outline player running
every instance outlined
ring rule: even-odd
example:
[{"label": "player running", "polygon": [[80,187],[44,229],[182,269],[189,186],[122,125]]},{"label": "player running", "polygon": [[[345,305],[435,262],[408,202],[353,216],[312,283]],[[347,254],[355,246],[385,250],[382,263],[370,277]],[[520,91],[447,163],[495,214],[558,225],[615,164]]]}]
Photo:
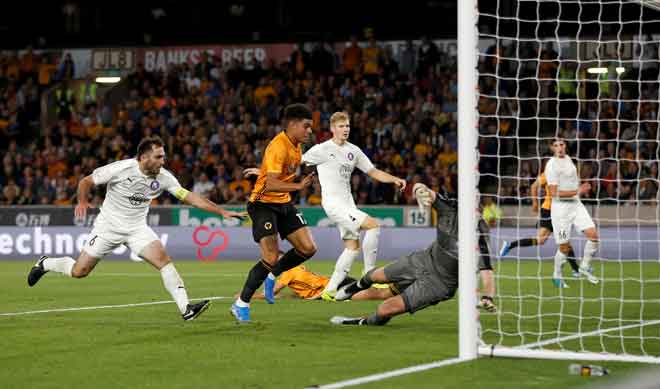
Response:
[{"label": "player running", "polygon": [[75,217],[84,218],[90,205],[88,199],[91,188],[100,185],[107,185],[107,193],[91,233],[77,260],[70,257],[49,258],[43,255],[28,273],[27,281],[29,286],[34,286],[45,273],[52,271],[74,278],[85,278],[95,267],[100,259],[122,244],[159,270],[165,287],[176,303],[185,321],[193,320],[209,307],[209,299],[195,304],[190,303],[183,281],[154,231],[147,225],[146,218],[151,201],[167,191],[183,202],[206,211],[226,217],[244,217],[245,213],[225,210],[208,200],[181,187],[177,179],[167,170],[163,168],[165,161],[164,143],[158,136],[143,138],[138,146],[136,158],[120,160],[98,168],[80,181],[78,188],[78,204],[75,209]]},{"label": "player running", "polygon": [[552,225],[555,240],[559,246],[554,258],[553,283],[562,289],[569,286],[563,281],[561,267],[572,250],[570,242],[571,232],[573,225],[588,238],[585,244],[583,256],[579,268],[580,274],[584,275],[590,283],[596,284],[600,281],[592,274],[590,263],[599,246],[599,236],[595,225],[585,207],[580,200],[579,196],[589,191],[591,187],[589,183],[579,184],[576,166],[566,152],[566,144],[563,139],[558,138],[553,141],[552,147],[554,155],[546,165],[545,174],[547,178],[548,190],[553,200],[551,205]]},{"label": "player running", "polygon": [[[336,300],[345,300],[362,290],[369,288],[374,283],[393,283],[399,294],[389,298],[379,305],[375,313],[369,316],[352,318],[339,316],[332,317],[330,321],[334,324],[357,325],[384,325],[394,316],[407,312],[412,313],[453,297],[458,287],[458,213],[456,200],[434,192],[423,184],[418,183],[413,187],[413,192],[419,203],[425,207],[432,206],[437,212],[437,238],[427,249],[413,252],[386,266],[369,271],[361,279],[338,290]],[[479,231],[482,237],[485,232]]]},{"label": "player running", "polygon": [[[270,303],[274,303],[274,294],[275,278],[285,271],[300,265],[316,253],[316,245],[304,217],[291,202],[290,192],[297,191],[309,186],[313,181],[313,174],[306,175],[301,182],[294,182],[296,172],[301,164],[302,152],[301,146],[312,133],[312,112],[305,104],[291,104],[285,108],[284,115],[286,129],[272,139],[265,151],[260,172],[248,202],[247,209],[252,221],[253,238],[260,246],[261,258],[249,272],[241,293],[231,307],[231,312],[239,322],[250,322],[250,299],[263,282],[266,300]],[[294,247],[280,258],[277,233],[284,239],[288,240]]]},{"label": "player running", "polygon": [[322,192],[322,207],[330,219],[337,224],[345,248],[337,260],[331,279],[322,295],[323,300],[333,301],[337,289],[351,269],[353,262],[360,256],[360,231],[365,230],[362,249],[365,273],[375,267],[380,233],[380,226],[377,220],[357,208],[352,195],[350,182],[352,173],[356,167],[376,181],[395,184],[401,192],[405,189],[406,181],[376,168],[360,148],[348,142],[350,131],[349,115],[344,112],[335,112],[330,119],[330,127],[333,137],[325,142],[315,145],[302,156],[302,162],[308,165],[316,166]]},{"label": "player running", "polygon": [[[539,187],[543,188],[544,196],[544,200],[540,208],[537,237],[535,238],[526,238],[510,242],[504,241],[503,245],[498,256],[504,257],[513,249],[518,247],[543,246],[553,232],[551,216],[551,210],[552,198],[547,184],[547,180],[544,172],[542,172],[531,186],[532,208],[534,213],[539,214],[539,208],[538,195]],[[573,271],[574,276],[579,277],[579,266],[577,263],[574,251],[571,245],[567,259]],[[561,282],[555,282],[555,286],[561,286]]]}]

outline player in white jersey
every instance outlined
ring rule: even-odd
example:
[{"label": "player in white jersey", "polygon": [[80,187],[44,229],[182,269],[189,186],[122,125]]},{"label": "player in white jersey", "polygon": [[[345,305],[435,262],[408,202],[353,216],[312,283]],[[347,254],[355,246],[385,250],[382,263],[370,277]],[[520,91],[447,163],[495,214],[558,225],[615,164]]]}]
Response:
[{"label": "player in white jersey", "polygon": [[177,179],[167,170],[163,168],[165,160],[164,143],[159,137],[150,137],[142,140],[138,147],[136,158],[120,160],[98,168],[80,181],[78,188],[78,204],[75,209],[75,217],[84,218],[90,205],[88,200],[90,191],[94,186],[107,185],[107,192],[99,214],[94,223],[94,227],[77,260],[70,257],[50,258],[43,255],[28,273],[28,286],[34,286],[45,273],[52,271],[74,278],[85,278],[94,268],[100,259],[122,244],[159,270],[165,287],[176,303],[184,320],[193,320],[209,307],[209,299],[195,304],[190,303],[183,282],[156,234],[147,224],[146,219],[151,201],[167,191],[185,203],[193,206],[226,217],[244,217],[245,213],[224,210],[208,200],[181,187]]},{"label": "player in white jersey", "polygon": [[568,254],[571,250],[570,238],[573,225],[586,236],[587,240],[585,244],[583,256],[580,265],[579,272],[586,277],[589,282],[596,284],[600,281],[591,272],[590,262],[599,247],[599,236],[595,225],[585,207],[580,200],[579,196],[589,191],[591,187],[589,183],[579,184],[577,170],[575,165],[566,153],[566,144],[563,139],[558,138],[553,141],[552,147],[554,155],[547,164],[545,170],[549,191],[553,199],[551,207],[552,223],[555,241],[559,246],[554,259],[554,266],[553,281],[556,286],[564,288],[569,287],[563,280],[561,272],[561,266],[567,259]]},{"label": "player in white jersey", "polygon": [[353,262],[359,256],[360,242],[360,230],[366,230],[362,246],[365,273],[375,267],[380,229],[378,221],[357,208],[351,193],[351,174],[356,167],[373,179],[385,183],[393,183],[401,190],[405,189],[406,181],[376,168],[360,148],[348,142],[350,131],[349,116],[344,112],[335,112],[330,119],[330,127],[333,135],[332,139],[316,145],[303,154],[302,163],[316,166],[322,193],[322,207],[330,219],[338,225],[341,237],[344,242],[345,249],[339,257],[334,271],[329,282],[322,295],[323,299],[332,301],[339,285],[350,271]]}]

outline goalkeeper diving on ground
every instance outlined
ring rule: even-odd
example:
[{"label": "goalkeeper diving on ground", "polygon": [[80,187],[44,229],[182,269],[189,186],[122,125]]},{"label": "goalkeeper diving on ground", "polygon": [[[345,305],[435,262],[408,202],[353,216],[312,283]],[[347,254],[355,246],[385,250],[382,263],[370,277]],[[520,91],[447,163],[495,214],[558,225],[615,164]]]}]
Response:
[{"label": "goalkeeper diving on ground", "polygon": [[[384,325],[393,317],[407,312],[411,314],[427,307],[452,298],[458,287],[458,217],[457,200],[446,194],[436,193],[423,184],[419,183],[412,188],[414,195],[421,207],[433,207],[437,212],[437,238],[427,249],[413,252],[386,266],[370,270],[362,278],[339,289],[335,298],[339,301],[348,299],[357,293],[369,288],[375,283],[391,283],[396,294],[382,302],[375,312],[370,315],[362,317],[351,317],[335,316],[330,319],[332,324],[355,325]],[[484,261],[489,259],[481,243],[486,231],[481,231],[486,223],[479,223],[480,243],[482,254],[480,258],[480,269],[486,268]]]}]

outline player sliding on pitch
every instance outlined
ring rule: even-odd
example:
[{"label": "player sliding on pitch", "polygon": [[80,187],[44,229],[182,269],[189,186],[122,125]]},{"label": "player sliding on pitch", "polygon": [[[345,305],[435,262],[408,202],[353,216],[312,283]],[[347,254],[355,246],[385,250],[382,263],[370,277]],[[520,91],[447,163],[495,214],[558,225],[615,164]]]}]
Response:
[{"label": "player sliding on pitch", "polygon": [[28,273],[27,281],[29,286],[34,286],[44,274],[51,271],[75,278],[85,278],[103,257],[119,246],[123,244],[159,270],[165,287],[176,303],[185,321],[193,320],[209,307],[210,301],[205,300],[195,304],[190,303],[183,281],[154,231],[147,225],[146,218],[151,201],[167,191],[185,203],[206,211],[220,215],[226,218],[247,216],[244,212],[227,211],[194,193],[182,188],[177,179],[167,170],[163,168],[165,161],[164,143],[158,136],[144,138],[138,146],[136,158],[120,160],[98,168],[80,181],[78,188],[78,204],[75,209],[75,217],[84,218],[90,205],[88,199],[91,188],[100,185],[107,185],[107,193],[99,214],[94,223],[94,227],[77,260],[70,257],[49,258],[43,255]]},{"label": "player sliding on pitch", "polygon": [[419,183],[413,187],[413,192],[420,206],[433,206],[437,212],[437,238],[427,249],[411,253],[386,266],[369,271],[359,280],[339,289],[335,297],[339,301],[348,299],[357,293],[368,288],[374,283],[392,283],[399,294],[389,298],[379,305],[376,312],[366,317],[355,318],[336,316],[329,320],[334,324],[357,325],[384,325],[393,317],[406,312],[412,313],[453,297],[458,287],[458,213],[456,200],[437,193]]}]

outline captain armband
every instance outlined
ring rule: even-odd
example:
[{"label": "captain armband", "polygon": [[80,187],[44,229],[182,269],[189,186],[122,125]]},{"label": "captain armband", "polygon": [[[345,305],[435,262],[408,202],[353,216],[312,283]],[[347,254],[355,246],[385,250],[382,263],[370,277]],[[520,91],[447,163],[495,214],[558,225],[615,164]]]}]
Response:
[{"label": "captain armband", "polygon": [[190,192],[186,189],[182,187],[179,187],[174,193],[174,195],[178,200],[183,201],[185,201],[184,200]]}]

